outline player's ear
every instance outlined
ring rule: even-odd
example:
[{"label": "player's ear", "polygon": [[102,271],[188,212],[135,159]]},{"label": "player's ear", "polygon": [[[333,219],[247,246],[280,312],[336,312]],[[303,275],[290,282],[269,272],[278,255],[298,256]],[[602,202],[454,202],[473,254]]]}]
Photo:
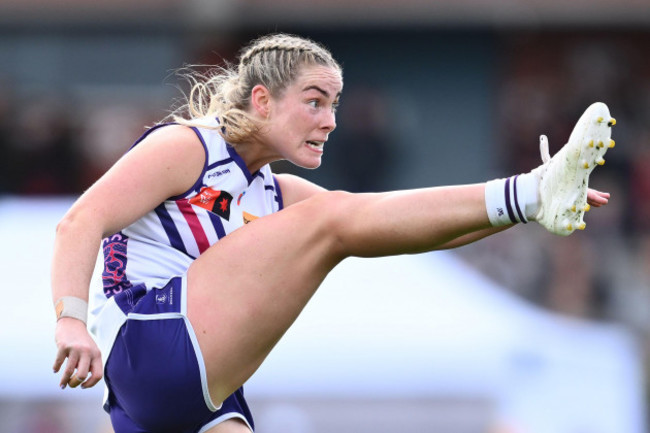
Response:
[{"label": "player's ear", "polygon": [[271,101],[271,95],[269,90],[264,86],[258,83],[251,91],[251,105],[257,114],[264,118],[268,117],[271,109],[270,105]]}]

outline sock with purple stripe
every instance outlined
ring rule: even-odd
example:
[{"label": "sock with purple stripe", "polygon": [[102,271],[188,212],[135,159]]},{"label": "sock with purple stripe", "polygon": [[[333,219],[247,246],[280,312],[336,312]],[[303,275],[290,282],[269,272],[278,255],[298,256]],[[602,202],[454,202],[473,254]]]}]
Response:
[{"label": "sock with purple stripe", "polygon": [[538,211],[539,205],[539,200],[538,189],[539,179],[536,173],[530,173],[513,176],[503,179],[497,179],[487,182],[485,188],[485,196],[486,208],[490,222],[494,226],[501,226],[519,223],[526,223],[533,220]]}]

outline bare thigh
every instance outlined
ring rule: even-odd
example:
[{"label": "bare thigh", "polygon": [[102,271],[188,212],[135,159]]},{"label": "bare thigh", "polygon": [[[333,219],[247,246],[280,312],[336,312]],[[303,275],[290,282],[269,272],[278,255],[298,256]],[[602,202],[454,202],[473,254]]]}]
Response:
[{"label": "bare thigh", "polygon": [[296,318],[332,268],[348,255],[375,256],[426,251],[464,234],[489,227],[484,201],[484,189],[482,185],[449,188],[437,188],[380,194],[351,194],[340,192],[325,192],[279,212],[256,220],[225,237],[202,254],[190,267],[188,274],[188,316],[194,328],[205,362],[210,393],[215,403],[222,401],[250,377]]},{"label": "bare thigh", "polygon": [[245,423],[239,419],[236,418],[227,420],[208,430],[204,433],[251,433],[251,431]]},{"label": "bare thigh", "polygon": [[313,213],[324,204],[312,199],[295,205],[280,212],[254,221],[227,236],[206,251],[193,263],[188,272],[188,316],[194,328],[205,361],[210,394],[217,405],[246,381],[259,366],[272,348],[295,320],[326,275],[341,259],[337,241],[325,218]]}]

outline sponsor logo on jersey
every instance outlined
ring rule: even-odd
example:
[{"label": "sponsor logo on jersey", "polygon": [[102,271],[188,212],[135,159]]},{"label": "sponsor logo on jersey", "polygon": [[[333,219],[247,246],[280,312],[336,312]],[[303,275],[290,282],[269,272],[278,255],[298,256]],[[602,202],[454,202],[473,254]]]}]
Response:
[{"label": "sponsor logo on jersey", "polygon": [[259,218],[259,217],[249,213],[245,211],[243,211],[243,220],[244,224],[247,224]]},{"label": "sponsor logo on jersey", "polygon": [[219,177],[223,175],[228,174],[230,173],[230,169],[226,168],[226,169],[218,171],[216,171],[207,175],[208,180],[209,179],[215,177]]},{"label": "sponsor logo on jersey", "polygon": [[230,206],[233,199],[232,195],[225,191],[215,190],[209,187],[205,187],[200,190],[198,195],[189,199],[188,202],[193,205],[199,206],[212,212],[227,220],[230,218]]}]

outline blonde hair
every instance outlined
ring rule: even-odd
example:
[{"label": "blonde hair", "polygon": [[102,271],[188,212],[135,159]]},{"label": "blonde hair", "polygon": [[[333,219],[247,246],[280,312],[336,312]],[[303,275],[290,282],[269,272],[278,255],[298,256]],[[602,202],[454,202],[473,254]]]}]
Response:
[{"label": "blonde hair", "polygon": [[191,70],[183,75],[191,83],[191,89],[184,103],[171,114],[171,118],[178,123],[197,127],[197,119],[208,117],[218,117],[220,123],[219,132],[231,145],[239,144],[258,132],[260,126],[247,112],[253,87],[260,84],[266,87],[273,96],[277,96],[292,83],[303,65],[321,65],[331,67],[342,73],[342,69],[325,47],[309,39],[287,34],[272,34],[254,40],[241,51],[238,66],[215,67],[207,73],[202,74]]}]

